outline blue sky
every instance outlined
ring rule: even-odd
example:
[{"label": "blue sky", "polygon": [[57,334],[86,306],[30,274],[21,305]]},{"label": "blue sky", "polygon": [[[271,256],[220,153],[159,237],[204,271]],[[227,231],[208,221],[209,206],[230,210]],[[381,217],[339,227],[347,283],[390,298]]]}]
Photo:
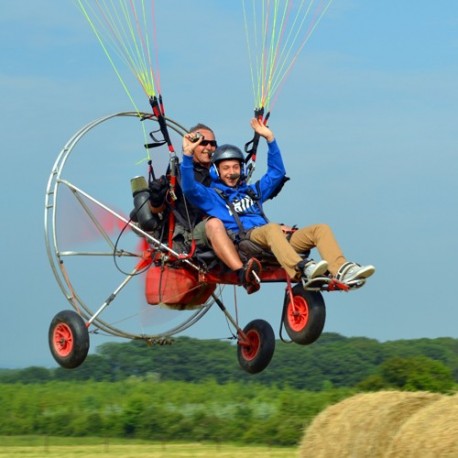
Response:
[{"label": "blue sky", "polygon": [[[458,147],[456,126],[458,99],[458,4],[451,0],[434,3],[421,0],[370,2],[359,0],[335,0],[304,49],[273,110],[269,124],[277,136],[291,180],[279,197],[266,208],[271,220],[301,225],[323,222],[331,225],[348,259],[376,265],[377,271],[364,288],[353,293],[326,293],[327,317],[325,331],[385,340],[448,336],[457,338],[458,309],[454,286],[458,272],[454,258],[458,253],[457,179]],[[58,311],[69,307],[53,277],[44,246],[43,221],[46,182],[58,153],[71,135],[92,119],[133,108],[85,21],[72,1],[41,0],[33,2],[0,2],[0,92],[2,103],[1,141],[2,145],[2,304],[0,310],[0,367],[56,366],[48,351],[47,336],[49,322]],[[243,145],[251,136],[249,121],[254,109],[240,2],[157,0],[159,54],[162,89],[169,116],[186,126],[202,121],[212,125],[220,141]],[[115,208],[130,212],[129,179],[136,174],[144,174],[144,166],[136,166],[137,152],[118,160],[117,148],[142,142],[143,138],[125,138],[117,128],[109,133],[111,145],[104,149],[104,138],[98,138],[86,164],[74,162],[81,179],[103,176],[103,195]],[[283,298],[283,285],[264,285],[258,295],[238,295],[240,323],[264,317],[278,330]],[[225,321],[217,310],[213,310],[185,334],[201,338],[222,338],[228,335]],[[138,105],[148,111],[147,102],[133,80],[129,82]],[[103,271],[89,290],[102,295],[97,289],[110,275]],[[91,339],[91,351],[107,339],[96,336]],[[265,156],[260,154],[257,174],[262,173]],[[133,294],[141,301],[141,291]]]}]

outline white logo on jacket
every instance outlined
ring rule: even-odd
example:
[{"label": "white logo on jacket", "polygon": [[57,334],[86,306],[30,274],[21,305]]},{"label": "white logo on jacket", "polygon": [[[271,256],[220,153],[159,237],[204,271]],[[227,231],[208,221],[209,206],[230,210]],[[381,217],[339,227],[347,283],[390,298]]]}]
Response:
[{"label": "white logo on jacket", "polygon": [[[245,213],[248,209],[254,205],[254,202],[252,198],[246,195],[243,199],[239,200],[235,199],[232,203],[233,207],[236,213]],[[230,215],[232,216],[232,212],[230,207],[227,204],[226,206],[228,209]]]}]

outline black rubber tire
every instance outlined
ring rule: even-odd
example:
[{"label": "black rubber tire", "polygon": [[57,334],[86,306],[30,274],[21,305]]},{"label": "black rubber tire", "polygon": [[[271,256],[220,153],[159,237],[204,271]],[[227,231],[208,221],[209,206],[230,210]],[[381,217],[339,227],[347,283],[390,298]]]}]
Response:
[{"label": "black rubber tire", "polygon": [[253,374],[263,371],[269,364],[273,356],[275,348],[275,337],[274,332],[270,324],[264,320],[258,319],[252,321],[246,325],[243,331],[249,341],[249,345],[244,344],[239,340],[237,347],[237,354],[240,367],[247,372]]},{"label": "black rubber tire", "polygon": [[58,364],[65,368],[72,369],[81,365],[87,356],[89,349],[89,335],[88,330],[84,321],[75,311],[69,310],[64,310],[55,315],[50,325],[48,336],[48,341],[52,355]]},{"label": "black rubber tire", "polygon": [[283,323],[288,335],[293,342],[302,345],[307,345],[316,341],[320,336],[324,328],[326,316],[326,309],[324,300],[322,294],[318,291],[308,291],[303,288],[301,283],[293,287],[293,294],[294,308],[290,296],[287,291],[285,297]]}]

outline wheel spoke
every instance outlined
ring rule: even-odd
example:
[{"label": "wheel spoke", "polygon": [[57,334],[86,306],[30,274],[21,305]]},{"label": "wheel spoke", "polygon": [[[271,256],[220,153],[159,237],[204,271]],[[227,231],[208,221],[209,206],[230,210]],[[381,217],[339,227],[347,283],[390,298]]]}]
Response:
[{"label": "wheel spoke", "polygon": [[303,297],[294,296],[294,306],[292,303],[288,308],[288,317],[289,323],[291,327],[294,331],[299,331],[303,329],[306,325],[308,320],[309,314],[307,303]]},{"label": "wheel spoke", "polygon": [[250,331],[252,332],[247,333],[248,344],[245,344],[242,349],[244,356],[247,360],[252,360],[255,358],[259,351],[260,345],[260,338],[259,334],[255,331]]},{"label": "wheel spoke", "polygon": [[66,324],[62,323],[56,327],[54,333],[54,337],[53,341],[56,352],[62,357],[68,356],[72,350],[74,343],[73,339],[73,335],[70,328]]}]

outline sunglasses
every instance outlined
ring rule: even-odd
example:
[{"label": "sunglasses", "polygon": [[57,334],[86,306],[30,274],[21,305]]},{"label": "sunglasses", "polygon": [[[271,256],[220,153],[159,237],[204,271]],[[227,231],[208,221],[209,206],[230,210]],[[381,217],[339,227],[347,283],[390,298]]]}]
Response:
[{"label": "sunglasses", "polygon": [[215,140],[205,140],[205,139],[200,142],[200,146],[211,146],[217,148],[217,141]]}]

